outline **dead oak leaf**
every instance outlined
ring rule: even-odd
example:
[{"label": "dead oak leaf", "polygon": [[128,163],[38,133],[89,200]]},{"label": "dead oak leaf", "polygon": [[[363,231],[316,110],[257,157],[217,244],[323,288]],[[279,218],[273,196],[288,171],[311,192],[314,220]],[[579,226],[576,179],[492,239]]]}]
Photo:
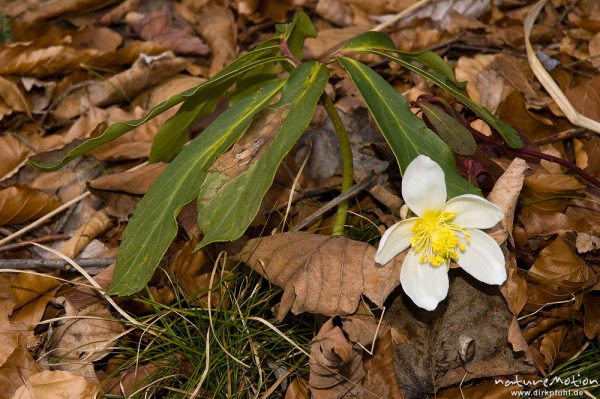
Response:
[{"label": "dead oak leaf", "polygon": [[24,384],[13,394],[12,399],[51,399],[55,398],[68,399],[95,398],[99,392],[99,387],[82,377],[72,373],[64,371],[49,371],[45,370],[29,377]]},{"label": "dead oak leaf", "polygon": [[278,234],[248,241],[241,250],[234,255],[234,259],[244,262],[272,283],[284,289],[284,293],[275,316],[281,321],[290,309],[294,314],[309,312],[329,315],[352,314],[357,308],[361,295],[365,295],[378,306],[382,306],[384,301],[399,283],[399,270],[405,256],[401,255],[383,266],[376,265],[374,259],[376,249],[368,244],[339,236],[327,236],[301,232]]}]

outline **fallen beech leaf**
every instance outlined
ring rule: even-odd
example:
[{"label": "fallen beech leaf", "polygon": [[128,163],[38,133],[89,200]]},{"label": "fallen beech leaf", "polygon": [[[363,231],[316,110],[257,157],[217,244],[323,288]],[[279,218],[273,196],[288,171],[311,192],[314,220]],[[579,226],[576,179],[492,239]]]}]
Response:
[{"label": "fallen beech leaf", "polygon": [[487,108],[490,112],[495,113],[501,103],[506,97],[510,91],[501,75],[491,68],[491,66],[497,55],[488,55],[478,54],[474,58],[464,57],[460,57],[456,66],[455,71],[457,81],[468,81],[467,92],[470,98],[478,104]]},{"label": "fallen beech leaf", "polygon": [[539,351],[544,356],[544,363],[548,372],[552,370],[554,363],[560,352],[568,332],[568,325],[563,324],[544,335],[540,343]]},{"label": "fallen beech leaf", "polygon": [[580,85],[568,89],[565,94],[575,109],[582,114],[596,121],[600,122],[600,78],[596,76],[588,81]]},{"label": "fallen beech leaf", "polygon": [[249,240],[240,251],[234,254],[233,258],[244,262],[272,283],[284,289],[284,293],[276,315],[280,321],[291,308],[293,313],[310,312],[327,315],[350,314],[356,310],[362,294],[381,307],[387,297],[399,283],[399,270],[404,258],[401,254],[383,267],[374,263],[375,248],[365,243],[351,240],[340,236],[328,236],[299,232],[278,234],[266,237]]},{"label": "fallen beech leaf", "polygon": [[504,296],[511,311],[515,316],[519,315],[521,311],[527,302],[527,283],[525,279],[522,275],[522,270],[518,269],[514,255],[511,252],[506,262],[508,274],[507,279],[501,287],[501,291]]},{"label": "fallen beech leaf", "polygon": [[510,384],[507,386],[503,383],[504,379],[498,384],[495,379],[493,380],[487,380],[472,386],[453,387],[446,389],[444,389],[436,393],[436,399],[505,399],[511,397],[518,397],[517,392],[521,392],[523,388],[515,384]]},{"label": "fallen beech leaf", "polygon": [[[54,369],[69,371],[75,374],[80,375],[91,381],[97,381],[97,379],[92,362],[102,359],[109,353],[109,349],[114,345],[113,339],[125,330],[119,321],[113,321],[113,317],[106,304],[99,301],[83,309],[77,309],[65,296],[55,299],[55,304],[64,306],[65,318],[55,323],[49,331],[40,356],[42,366],[53,365]],[[78,318],[78,316],[93,316],[90,318]]]},{"label": "fallen beech leaf", "polygon": [[570,231],[574,231],[578,229],[577,223],[568,216],[563,213],[541,214],[533,212],[521,216],[520,219],[529,238],[540,236],[543,237],[548,237],[557,234],[563,234]]},{"label": "fallen beech leaf", "polygon": [[37,4],[22,17],[27,23],[32,24],[37,21],[44,19],[51,19],[68,13],[71,14],[79,12],[89,12],[95,9],[100,9],[116,1],[114,0],[51,0],[47,1],[43,1],[42,4]]},{"label": "fallen beech leaf", "polygon": [[590,267],[577,255],[571,245],[566,242],[562,237],[557,237],[553,242],[542,250],[533,265],[529,270],[529,272],[548,280],[559,283],[564,281],[573,282],[583,282],[587,281],[595,275]]},{"label": "fallen beech leaf", "polygon": [[66,96],[53,112],[54,117],[58,119],[69,119],[79,115],[94,106],[108,106],[125,100],[138,94],[142,89],[160,82],[184,69],[187,63],[185,59],[174,57],[171,52],[152,57],[143,55],[127,70],[102,81],[98,81],[92,85],[86,86]]},{"label": "fallen beech leaf", "polygon": [[14,83],[6,78],[0,77],[0,98],[2,98],[6,104],[10,106],[13,111],[24,112],[31,116],[30,107],[24,95],[19,87]]},{"label": "fallen beech leaf", "polygon": [[88,182],[89,187],[98,190],[119,192],[136,195],[144,195],[153,182],[165,168],[166,164],[163,163],[145,164],[137,169],[114,174],[100,177]]},{"label": "fallen beech leaf", "polygon": [[576,243],[577,253],[585,253],[600,248],[600,237],[593,235],[585,233],[577,233]]},{"label": "fallen beech leaf", "polygon": [[583,305],[585,310],[584,315],[584,328],[585,334],[588,339],[593,339],[598,337],[600,333],[600,295],[597,290],[591,292],[583,293]]},{"label": "fallen beech leaf", "polygon": [[290,384],[286,390],[286,394],[284,399],[309,399],[309,391],[308,382],[303,379],[295,378]]},{"label": "fallen beech leaf", "polygon": [[363,348],[371,348],[378,326],[378,321],[371,316],[354,315],[347,318],[336,317],[327,321],[321,328],[317,336],[311,343],[310,370],[309,384],[311,388],[311,397],[315,399],[356,398],[403,399],[395,380],[395,370],[390,349],[392,338],[391,330],[385,323],[380,326],[372,357]]},{"label": "fallen beech leaf", "polygon": [[494,203],[500,207],[504,213],[504,219],[497,225],[487,233],[494,238],[498,244],[502,244],[509,236],[514,245],[512,234],[515,210],[525,177],[525,171],[529,168],[526,162],[519,158],[515,158],[503,174],[497,181],[492,190],[488,196],[488,200]]},{"label": "fallen beech leaf", "polygon": [[0,391],[0,399],[9,399],[23,384],[30,376],[41,371],[38,365],[34,360],[23,339],[19,339],[17,345],[4,364],[0,368],[0,386],[3,388]]},{"label": "fallen beech leaf", "polygon": [[49,45],[37,42],[16,43],[9,45],[0,45],[0,74],[19,74],[40,77],[62,73],[66,73],[83,69],[83,65],[87,68],[100,68],[109,66],[113,68],[117,65],[129,65],[142,54],[155,55],[164,52],[165,48],[154,42],[133,42],[116,51],[105,52],[94,49],[77,49],[62,45],[58,42],[54,45]]},{"label": "fallen beech leaf", "polygon": [[557,212],[563,212],[568,201],[563,198],[555,198],[553,197],[568,195],[583,190],[586,186],[574,177],[569,175],[559,174],[545,174],[538,169],[534,174],[525,178],[524,184],[524,188],[521,200],[524,204],[522,208],[522,215],[532,212],[536,212],[546,214]]},{"label": "fallen beech leaf", "polygon": [[2,161],[0,164],[0,181],[9,178],[17,172],[26,161],[31,151],[25,144],[11,135],[0,136],[0,158]]},{"label": "fallen beech leaf", "polygon": [[307,38],[304,44],[304,56],[309,59],[316,59],[321,56],[323,56],[327,51],[332,50],[338,45],[342,44],[345,41],[364,32],[365,31],[364,27],[359,27],[354,26],[340,29],[324,29],[318,31],[318,38]]},{"label": "fallen beech leaf", "polygon": [[227,7],[212,3],[201,8],[200,12],[197,16],[197,21],[196,28],[199,32],[206,40],[211,48],[212,59],[208,76],[212,77],[217,73],[226,65],[235,58],[237,51],[237,31],[231,10]]},{"label": "fallen beech leaf", "polygon": [[[58,250],[60,252],[64,255],[70,258],[75,258],[91,241],[105,232],[112,227],[112,221],[105,210],[99,210],[88,219],[87,219],[84,224],[77,229],[66,242],[62,243]],[[54,258],[59,258],[55,254]]]},{"label": "fallen beech leaf", "polygon": [[0,225],[19,224],[44,215],[49,212],[58,207],[60,203],[56,198],[41,191],[22,186],[12,186],[5,189],[0,190]]},{"label": "fallen beech leaf", "polygon": [[406,399],[415,399],[424,397],[441,388],[478,378],[513,374],[524,372],[534,372],[535,368],[525,362],[522,355],[513,352],[507,338],[507,333],[514,317],[508,309],[497,287],[483,284],[467,275],[451,269],[448,298],[432,313],[419,308],[404,294],[395,298],[388,309],[384,318],[398,332],[408,338],[409,342],[396,342],[394,353],[398,382]]},{"label": "fallen beech leaf", "polygon": [[140,364],[122,371],[107,382],[104,389],[107,393],[115,395],[121,395],[125,394],[126,397],[135,392],[146,379],[159,370],[159,366],[149,362]]},{"label": "fallen beech leaf", "polygon": [[208,47],[200,38],[193,35],[193,29],[187,25],[183,27],[178,27],[171,24],[172,17],[162,11],[153,11],[146,15],[135,12],[129,12],[125,18],[125,22],[137,33],[145,40],[157,42],[176,53],[195,55],[206,55],[209,51]]},{"label": "fallen beech leaf", "polygon": [[53,399],[57,398],[66,399],[75,399],[96,398],[100,391],[99,387],[82,377],[72,373],[64,371],[49,371],[45,370],[29,377],[25,382],[14,394],[10,399]]}]

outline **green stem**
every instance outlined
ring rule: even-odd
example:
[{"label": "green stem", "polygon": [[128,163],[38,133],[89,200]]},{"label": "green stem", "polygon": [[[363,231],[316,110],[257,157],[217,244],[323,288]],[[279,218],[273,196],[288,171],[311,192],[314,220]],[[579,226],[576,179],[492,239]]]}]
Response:
[{"label": "green stem", "polygon": [[[348,133],[332,101],[325,92],[321,97],[321,102],[333,124],[334,130],[340,144],[342,159],[342,182],[341,191],[342,193],[350,189],[353,184],[353,170],[352,151]],[[349,208],[349,199],[338,205],[336,216],[333,228],[333,235],[343,235],[347,216]]]}]

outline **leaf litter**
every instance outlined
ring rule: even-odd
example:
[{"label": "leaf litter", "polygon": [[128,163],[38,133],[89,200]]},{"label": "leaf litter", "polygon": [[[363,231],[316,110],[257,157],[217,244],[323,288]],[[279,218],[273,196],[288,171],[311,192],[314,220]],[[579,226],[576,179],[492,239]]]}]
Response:
[{"label": "leaf litter", "polygon": [[[351,37],[372,29],[387,29],[400,50],[412,51],[433,49],[452,63],[459,81],[467,81],[467,95],[516,128],[527,145],[522,152],[494,142],[489,126],[419,77],[369,55],[364,59],[411,100],[414,112],[424,103],[424,119],[455,150],[458,170],[502,208],[506,218],[490,233],[504,248],[509,279],[497,290],[451,270],[450,298],[433,314],[415,308],[398,287],[402,257],[380,267],[372,260],[379,235],[401,215],[400,175],[394,158],[365,109],[365,104],[338,70],[331,70],[335,85],[329,87],[351,136],[357,183],[373,174],[383,177],[353,199],[347,237],[330,236],[331,211],[311,220],[304,233],[291,231],[331,198],[341,180],[341,160],[320,104],[307,134],[283,161],[260,210],[241,239],[232,245],[212,244],[197,252],[192,251],[203,237],[192,218],[180,215],[181,228],[146,290],[118,302],[120,306],[146,324],[147,334],[126,320],[68,266],[40,274],[0,270],[0,381],[3,398],[89,398],[100,392],[112,394],[194,392],[206,359],[180,345],[172,354],[127,363],[126,359],[153,345],[156,324],[169,333],[169,319],[188,325],[192,309],[214,308],[206,317],[217,317],[223,309],[246,312],[238,298],[279,287],[256,315],[293,338],[310,356],[277,341],[228,337],[215,318],[210,361],[237,362],[219,350],[238,338],[247,342],[235,358],[258,372],[221,392],[199,389],[208,396],[273,393],[276,398],[422,398],[503,398],[522,388],[495,381],[556,375],[563,366],[597,350],[600,327],[599,273],[600,221],[597,123],[600,112],[598,68],[600,10],[594,1],[551,0],[541,9],[531,1],[424,1],[417,10],[407,11],[414,1],[377,2],[336,0],[282,2],[270,1],[92,2],[66,0],[42,4],[32,1],[12,3],[3,11],[10,21],[10,34],[0,46],[0,235],[8,236],[81,194],[86,187],[94,193],[24,235],[18,246],[0,246],[0,266],[4,259],[38,260],[48,256],[25,241],[48,242],[67,257],[114,258],[125,226],[137,203],[166,166],[159,163],[137,167],[150,155],[153,139],[176,108],[98,150],[72,170],[44,176],[24,164],[30,156],[65,147],[101,133],[108,124],[140,118],[158,103],[215,75],[236,56],[249,51],[297,6],[310,13],[320,36],[306,41],[305,56],[318,57]],[[101,267],[95,278],[104,290],[110,285],[112,268]],[[244,263],[264,279],[262,285],[248,286]],[[292,198],[287,225],[281,231],[282,208]],[[207,124],[192,123],[186,138],[196,137]],[[161,369],[181,374],[189,383],[161,374]],[[472,132],[477,145],[464,141],[465,128]],[[288,327],[313,323],[300,334]],[[282,380],[268,363],[284,369]],[[219,267],[222,251],[228,252],[229,260]],[[52,237],[64,232],[69,238],[61,242]],[[599,395],[597,386],[586,390],[587,395]],[[208,326],[194,334],[204,339]],[[533,56],[548,70],[546,78]]]}]

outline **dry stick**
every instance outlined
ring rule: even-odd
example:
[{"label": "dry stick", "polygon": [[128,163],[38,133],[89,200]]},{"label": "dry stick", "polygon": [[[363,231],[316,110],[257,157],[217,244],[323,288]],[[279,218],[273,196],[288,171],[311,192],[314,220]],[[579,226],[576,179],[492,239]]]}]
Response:
[{"label": "dry stick", "polygon": [[[15,269],[19,270],[32,269],[61,269],[70,264],[62,259],[51,259],[39,258],[37,259],[0,259],[0,269]],[[81,259],[74,259],[78,264],[84,268],[97,267],[105,267],[115,263],[115,258],[83,258]]]},{"label": "dry stick", "polygon": [[57,214],[67,209],[72,205],[82,200],[91,194],[88,190],[82,194],[65,203],[54,210],[21,229],[10,235],[0,240],[0,245],[3,245],[21,236],[31,230],[43,224]]},{"label": "dry stick", "polygon": [[376,175],[370,175],[370,176],[352,187],[347,191],[346,191],[327,203],[318,210],[310,215],[290,230],[296,232],[301,230],[311,224],[325,213],[332,209],[344,201],[354,197],[362,191],[369,188],[376,182]]},{"label": "dry stick", "polygon": [[433,0],[422,0],[408,7],[397,14],[389,20],[374,27],[371,31],[381,32],[385,30],[398,21],[408,16],[417,10],[423,7],[431,2]]}]

